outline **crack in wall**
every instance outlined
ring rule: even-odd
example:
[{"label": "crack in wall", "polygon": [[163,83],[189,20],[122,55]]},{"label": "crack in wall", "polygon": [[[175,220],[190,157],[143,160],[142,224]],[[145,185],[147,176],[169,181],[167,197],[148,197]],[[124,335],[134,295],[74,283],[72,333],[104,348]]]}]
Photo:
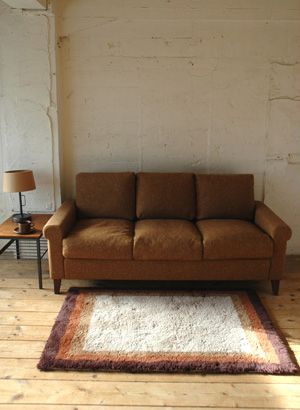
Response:
[{"label": "crack in wall", "polygon": [[298,61],[293,62],[277,61],[271,61],[271,64],[285,66],[295,66],[300,64],[300,62]]},{"label": "crack in wall", "polygon": [[54,203],[51,204],[51,211],[55,211],[55,205],[57,202],[55,184],[55,166],[54,161],[55,151],[54,134],[53,119],[51,113],[51,108],[57,106],[53,98],[53,78],[51,54],[51,46],[52,48],[51,35],[50,16],[47,14],[43,14],[46,20],[47,30],[47,55],[48,59],[49,77],[49,86],[48,90],[49,98],[49,105],[45,111],[49,122],[50,131],[51,139],[51,157],[52,179],[52,189],[53,199]]},{"label": "crack in wall", "polygon": [[104,27],[105,25],[113,23],[119,20],[118,18],[108,18],[102,17],[101,19],[105,20],[101,23],[94,24],[84,28],[76,30],[70,31],[67,36],[80,33],[90,30],[91,30],[95,28]]},{"label": "crack in wall", "polygon": [[288,97],[290,96],[279,96],[277,97],[269,97],[269,101],[284,100],[296,101],[300,101],[300,96]]}]

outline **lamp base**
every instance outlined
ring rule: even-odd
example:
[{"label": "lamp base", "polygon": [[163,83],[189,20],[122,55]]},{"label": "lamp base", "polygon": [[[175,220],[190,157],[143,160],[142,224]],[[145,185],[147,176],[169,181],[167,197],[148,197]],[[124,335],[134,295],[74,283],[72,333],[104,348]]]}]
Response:
[{"label": "lamp base", "polygon": [[32,219],[32,215],[29,213],[24,213],[22,214],[13,214],[12,217],[13,222],[18,223],[23,222],[29,220],[31,221]]}]

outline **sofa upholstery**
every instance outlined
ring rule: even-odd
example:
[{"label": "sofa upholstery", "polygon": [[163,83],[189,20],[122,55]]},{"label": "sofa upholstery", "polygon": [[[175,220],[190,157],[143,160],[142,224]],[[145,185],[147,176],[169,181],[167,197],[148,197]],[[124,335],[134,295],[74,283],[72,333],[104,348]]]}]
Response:
[{"label": "sofa upholstery", "polygon": [[133,259],[138,260],[202,260],[202,244],[201,237],[195,226],[192,222],[184,220],[164,220],[148,220],[136,221],[135,230],[133,252]]},{"label": "sofa upholstery", "polygon": [[195,207],[196,201],[194,175],[187,173],[139,173],[137,176],[137,219],[153,219],[157,218],[176,219],[174,218],[192,220],[195,216]]},{"label": "sofa upholstery", "polygon": [[64,258],[62,252],[62,247],[63,239],[68,236],[70,231],[76,222],[76,209],[75,204],[73,200],[66,200],[56,212],[49,220],[52,223],[47,223],[44,228],[43,232],[48,241],[49,268],[52,279],[61,279],[64,274]]},{"label": "sofa upholstery", "polygon": [[267,233],[272,239],[274,244],[274,250],[271,261],[270,274],[273,280],[281,278],[284,270],[284,265],[287,242],[292,236],[292,232],[289,226],[284,223],[274,212],[263,203],[257,200],[256,205],[256,209],[254,223]]},{"label": "sofa upholstery", "polygon": [[117,219],[82,219],[77,221],[73,228],[67,237],[63,239],[63,258],[80,259],[109,259],[128,260],[132,259],[132,250],[134,227],[133,222],[127,220]]},{"label": "sofa upholstery", "polygon": [[171,261],[125,260],[122,261],[118,260],[72,259],[64,259],[64,279],[89,279],[146,280],[211,280],[215,281],[220,280],[261,280],[268,279],[266,272],[269,272],[270,266],[270,259],[258,259],[228,260],[224,264],[224,260],[205,260],[183,261],[175,260]]},{"label": "sofa upholstery", "polygon": [[76,198],[63,203],[44,228],[44,234],[48,241],[50,274],[54,282],[55,293],[59,292],[61,279],[176,280],[271,280],[274,293],[278,293],[279,281],[283,275],[286,244],[291,236],[291,229],[261,201],[254,201],[254,180],[252,175],[196,175],[189,173],[80,173],[76,179]]},{"label": "sofa upholstery", "polygon": [[266,233],[249,221],[229,219],[227,220],[222,219],[218,220],[213,219],[211,220],[203,220],[196,222],[196,224],[203,238],[203,245],[204,259],[210,259],[217,260],[228,259],[271,258],[273,251],[273,241]]},{"label": "sofa upholstery", "polygon": [[255,204],[254,199],[254,180],[253,175],[245,174],[238,174],[234,175],[196,175],[196,179],[197,201],[197,219],[209,219],[214,218],[223,219],[227,218],[238,219],[253,220]]},{"label": "sofa upholstery", "polygon": [[79,173],[76,178],[76,205],[79,218],[122,218],[132,220],[135,218],[135,175],[132,173]]}]

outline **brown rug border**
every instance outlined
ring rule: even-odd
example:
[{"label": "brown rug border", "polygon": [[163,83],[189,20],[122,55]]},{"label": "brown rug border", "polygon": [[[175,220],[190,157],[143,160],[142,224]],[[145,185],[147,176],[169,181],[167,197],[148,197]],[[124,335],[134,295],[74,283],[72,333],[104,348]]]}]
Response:
[{"label": "brown rug border", "polygon": [[[76,287],[69,290],[58,315],[37,367],[42,371],[57,370],[105,371],[114,372],[112,371],[136,373],[188,373],[213,374],[218,373],[222,374],[226,373],[231,374],[249,373],[270,374],[297,374],[300,370],[298,363],[285,338],[272,321],[256,292],[252,290],[239,289],[231,290],[205,290],[201,291],[159,290],[128,290],[92,288],[82,288]],[[148,363],[143,360],[136,359],[132,360],[128,359],[117,360],[113,359],[103,360],[75,360],[57,359],[56,356],[59,350],[59,341],[64,334],[71,314],[75,305],[77,297],[80,293],[111,293],[123,294],[141,294],[152,295],[156,294],[163,295],[171,294],[190,295],[235,294],[244,293],[250,300],[280,360],[280,364],[253,363],[232,361],[212,362],[193,359],[181,362],[164,360],[159,360],[154,363]]]}]

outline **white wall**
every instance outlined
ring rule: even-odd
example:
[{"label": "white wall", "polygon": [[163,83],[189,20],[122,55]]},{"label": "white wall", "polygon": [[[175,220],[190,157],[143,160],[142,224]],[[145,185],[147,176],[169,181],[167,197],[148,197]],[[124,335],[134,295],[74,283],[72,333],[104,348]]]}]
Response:
[{"label": "white wall", "polygon": [[[56,0],[52,2],[56,9],[57,47],[54,39],[55,22],[51,11],[37,12],[10,9],[0,0],[0,169],[32,168],[36,174],[37,190],[27,194],[28,208],[35,211],[53,211],[60,202],[59,154],[56,105],[56,58],[60,73],[59,88],[60,135],[62,142],[62,183],[65,197],[73,195],[74,175],[79,171],[102,170],[225,172],[250,172],[255,174],[257,198],[262,198],[292,226],[295,234],[289,244],[289,253],[300,253],[300,115],[300,0]],[[10,214],[13,202],[17,210],[16,195],[0,193],[0,218]]]},{"label": "white wall", "polygon": [[72,196],[75,174],[80,171],[120,170],[220,172],[249,172],[255,174],[257,199],[262,198],[294,228],[294,236],[289,245],[289,253],[300,252],[300,182],[299,178],[300,126],[300,2],[295,0],[129,0],[58,0],[57,18],[61,76],[61,115],[63,143],[63,187],[65,196]]},{"label": "white wall", "polygon": [[[56,95],[54,29],[55,24],[54,17],[50,12],[40,12],[16,10],[10,8],[0,1],[0,145],[0,171],[12,169],[33,169],[36,181],[37,189],[26,193],[27,205],[26,210],[31,211],[52,212],[60,202],[60,187]],[[1,220],[10,215],[12,209],[19,211],[17,194],[2,193],[1,188],[0,201],[0,214]]]}]

